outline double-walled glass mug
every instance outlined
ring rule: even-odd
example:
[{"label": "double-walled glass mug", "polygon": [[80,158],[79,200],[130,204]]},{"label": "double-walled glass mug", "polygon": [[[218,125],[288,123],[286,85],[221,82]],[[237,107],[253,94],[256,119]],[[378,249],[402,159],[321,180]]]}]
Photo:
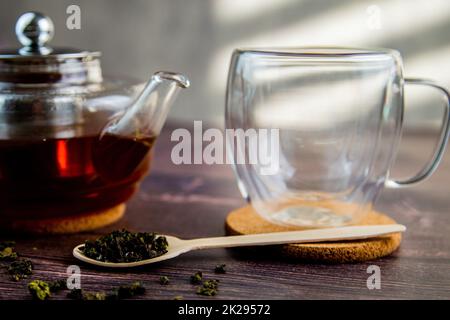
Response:
[{"label": "double-walled glass mug", "polygon": [[[446,89],[430,81],[419,79],[405,79],[403,75],[401,55],[394,50],[333,48],[303,48],[299,49],[262,49],[236,50],[232,57],[228,81],[226,105],[226,132],[240,131],[244,133],[240,140],[236,135],[227,134],[227,142],[240,189],[245,198],[250,201],[256,212],[266,219],[277,224],[307,227],[331,227],[358,223],[369,211],[382,188],[407,186],[423,180],[432,174],[442,157],[447,143],[449,131],[449,94]],[[446,107],[439,142],[430,161],[414,177],[401,181],[392,180],[389,176],[401,135],[404,109],[404,84],[427,86],[438,91],[445,99]],[[264,172],[261,161],[247,161],[252,154],[261,155],[254,149],[262,145],[271,145],[266,151],[271,153],[270,159],[277,162],[277,169]],[[251,144],[250,131],[260,133],[262,129],[278,133],[259,140],[259,145]],[[278,143],[272,143],[275,136]]]}]

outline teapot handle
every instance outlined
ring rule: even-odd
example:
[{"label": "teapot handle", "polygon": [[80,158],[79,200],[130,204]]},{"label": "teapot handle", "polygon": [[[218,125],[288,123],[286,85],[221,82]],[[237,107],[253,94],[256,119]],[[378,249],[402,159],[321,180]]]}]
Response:
[{"label": "teapot handle", "polygon": [[450,93],[443,87],[429,80],[423,79],[409,78],[411,79],[405,79],[405,84],[420,85],[427,86],[439,90],[444,96],[446,101],[446,105],[443,122],[438,144],[434,151],[431,159],[417,174],[410,178],[403,180],[394,180],[388,179],[385,184],[388,187],[402,187],[411,185],[422,181],[431,176],[438,166],[445,152],[449,137],[450,121]]}]

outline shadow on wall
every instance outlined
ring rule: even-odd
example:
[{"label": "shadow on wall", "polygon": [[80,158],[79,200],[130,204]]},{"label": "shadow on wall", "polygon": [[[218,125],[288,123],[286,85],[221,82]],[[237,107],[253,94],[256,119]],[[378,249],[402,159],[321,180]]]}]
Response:
[{"label": "shadow on wall", "polygon": [[[0,46],[5,47],[14,47],[18,45],[14,35],[14,25],[18,16],[25,11],[36,10],[49,15],[55,23],[56,33],[52,46],[67,46],[103,51],[103,68],[110,74],[120,75],[145,79],[156,70],[173,70],[188,74],[193,85],[177,103],[170,115],[172,119],[206,120],[222,125],[226,80],[230,56],[234,48],[253,46],[307,46],[322,45],[390,47],[398,50],[403,54],[406,75],[430,77],[450,88],[450,62],[447,58],[450,54],[450,0],[381,0],[369,1],[347,0],[245,0],[188,0],[154,1],[138,0],[122,1],[101,0],[55,1],[49,0],[35,1],[7,0],[0,2]],[[436,124],[441,117],[441,106],[430,106],[426,92],[408,100],[407,120],[413,125]],[[67,16],[66,9],[71,3],[81,7],[81,30],[68,30],[65,25]]]}]

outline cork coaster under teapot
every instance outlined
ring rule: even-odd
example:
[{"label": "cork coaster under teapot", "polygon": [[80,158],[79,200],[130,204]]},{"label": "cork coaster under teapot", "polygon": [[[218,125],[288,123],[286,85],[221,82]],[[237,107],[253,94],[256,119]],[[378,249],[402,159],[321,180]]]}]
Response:
[{"label": "cork coaster under teapot", "polygon": [[[392,253],[399,247],[401,240],[401,234],[397,233],[391,235],[379,237],[371,239],[309,244],[293,244],[281,245],[279,248],[280,253],[284,256],[301,260],[331,263],[346,263],[366,261],[386,256]],[[228,235],[236,235],[301,230],[302,228],[279,226],[265,220],[258,215],[251,206],[246,206],[230,212],[226,219],[225,226]],[[363,218],[363,220],[358,224],[363,225],[390,224],[396,223],[393,219],[382,213],[376,211],[372,211]]]},{"label": "cork coaster under teapot", "polygon": [[32,234],[69,234],[92,230],[109,225],[117,221],[123,217],[125,210],[125,204],[121,204],[112,208],[100,211],[93,212],[70,216],[65,216],[56,218],[19,220],[9,221],[2,221],[0,229],[9,232]]}]

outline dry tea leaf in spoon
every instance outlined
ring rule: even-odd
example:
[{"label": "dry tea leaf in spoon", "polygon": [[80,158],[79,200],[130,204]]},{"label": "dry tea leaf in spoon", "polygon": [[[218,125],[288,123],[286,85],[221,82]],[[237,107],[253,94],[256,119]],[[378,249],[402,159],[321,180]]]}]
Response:
[{"label": "dry tea leaf in spoon", "polygon": [[157,257],[167,253],[168,244],[167,239],[163,236],[159,236],[155,233],[139,232],[134,233],[124,229],[120,231],[114,231],[95,240],[88,240],[81,249],[82,253],[87,257],[97,261],[117,263],[124,263],[140,261]]}]

